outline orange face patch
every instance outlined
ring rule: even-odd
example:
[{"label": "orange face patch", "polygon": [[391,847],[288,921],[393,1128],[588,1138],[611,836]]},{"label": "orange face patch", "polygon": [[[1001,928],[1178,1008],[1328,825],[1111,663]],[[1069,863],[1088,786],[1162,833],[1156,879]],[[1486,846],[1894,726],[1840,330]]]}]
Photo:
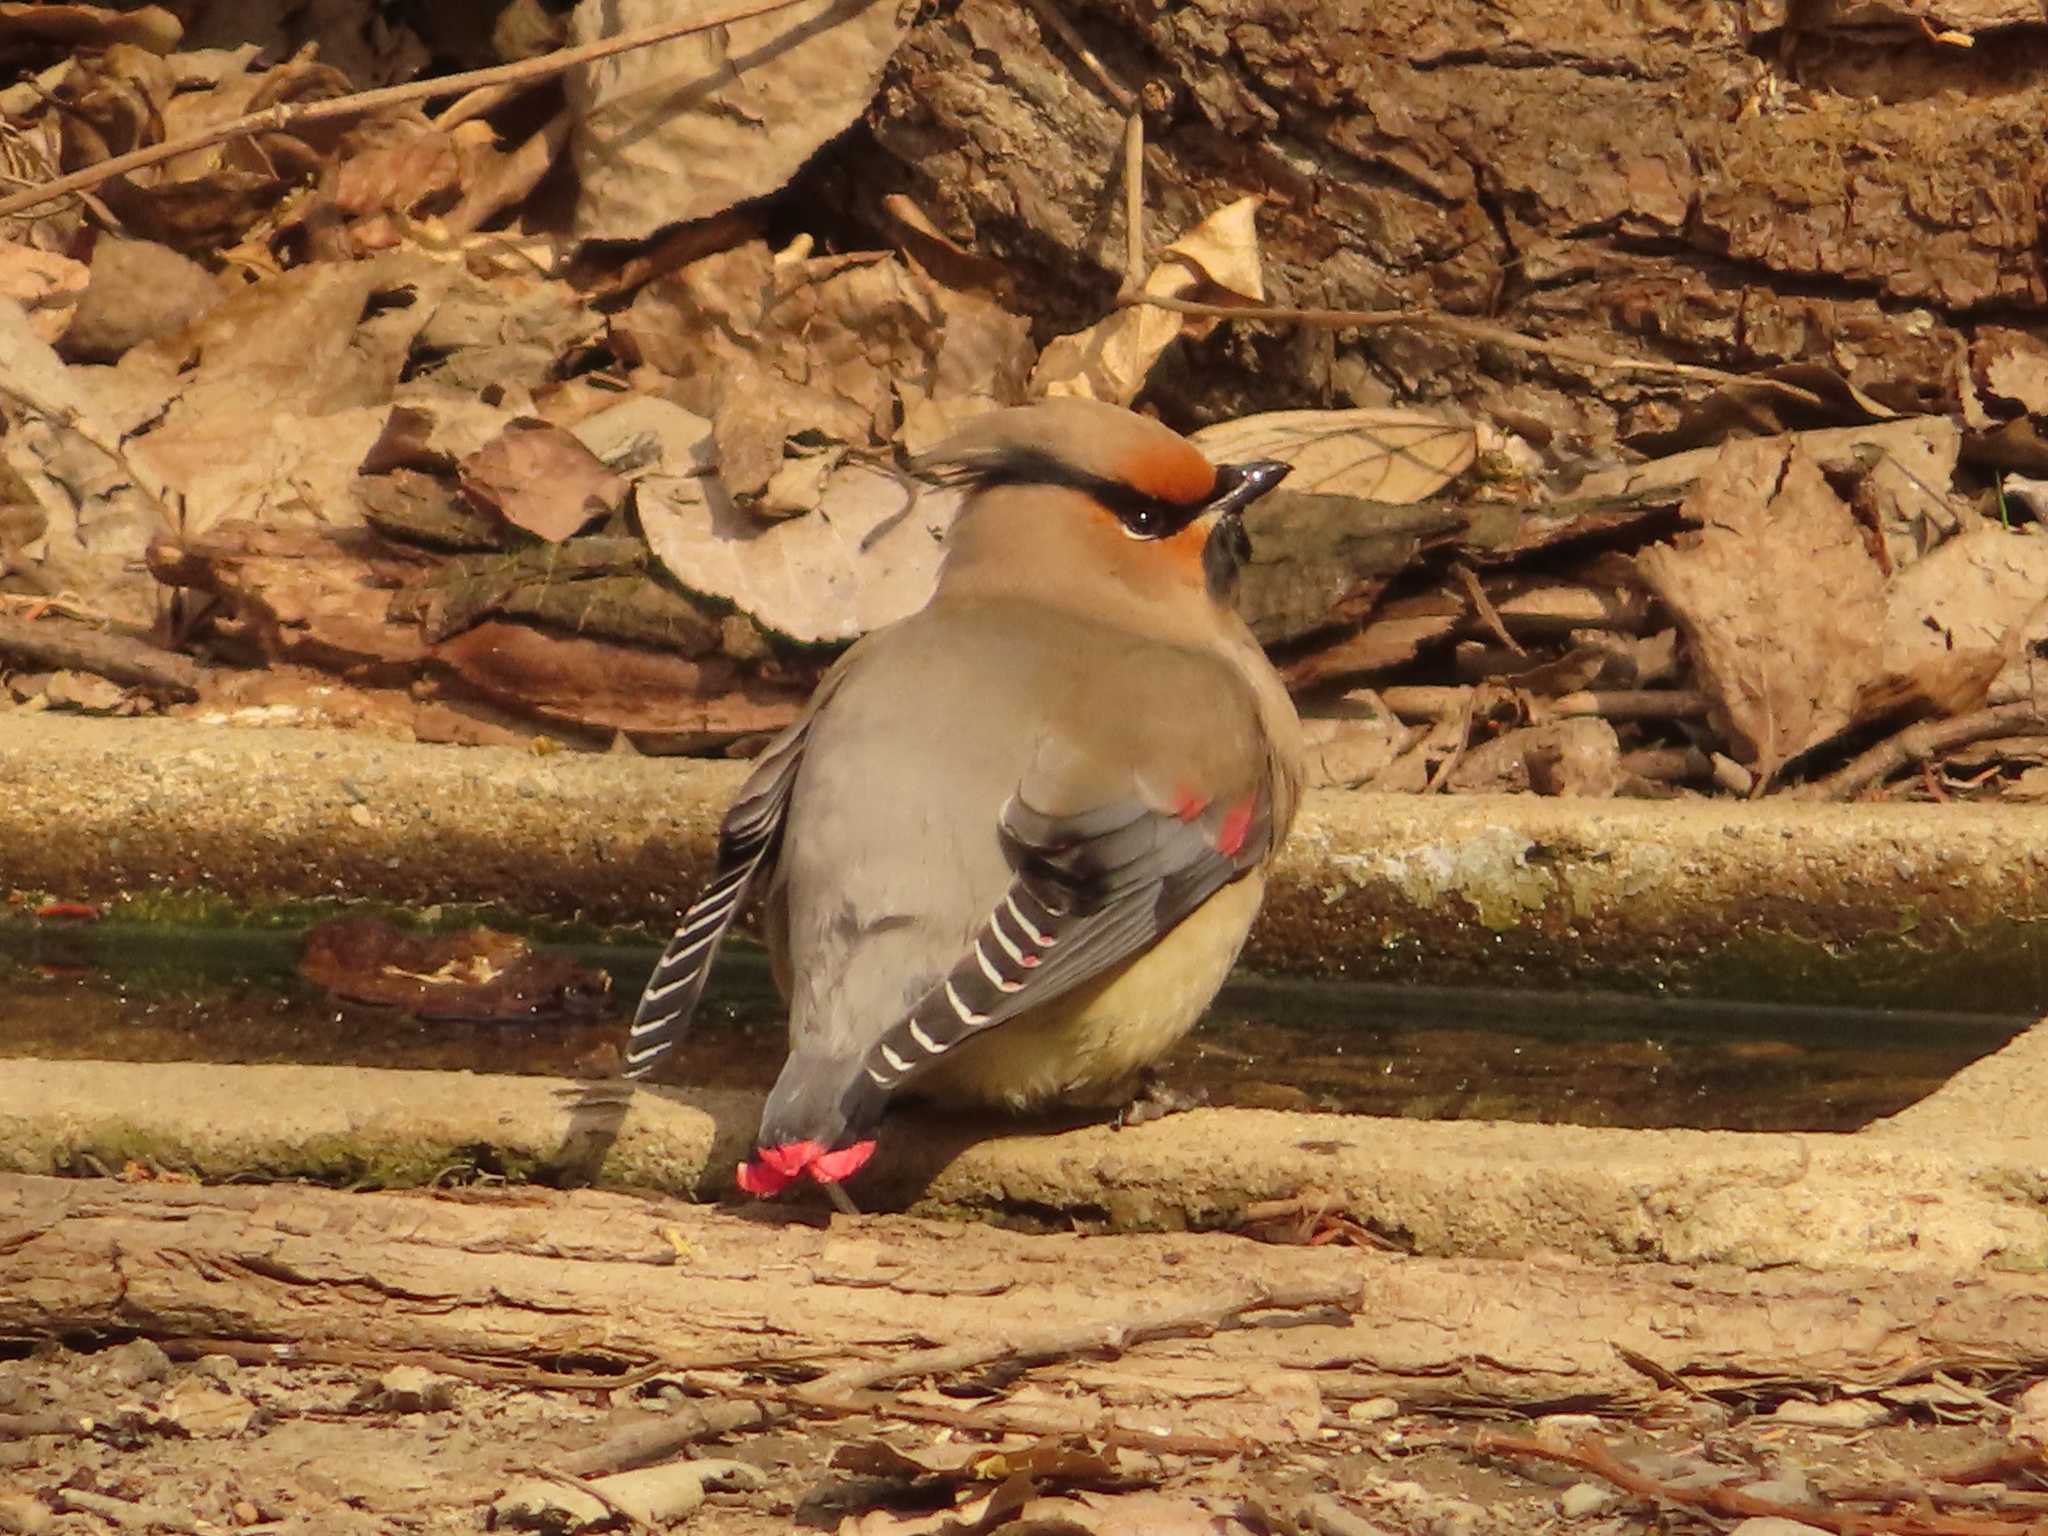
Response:
[{"label": "orange face patch", "polygon": [[1215,469],[1193,445],[1167,434],[1121,455],[1112,472],[1114,477],[1141,493],[1181,506],[1194,506],[1208,499],[1215,489]]}]

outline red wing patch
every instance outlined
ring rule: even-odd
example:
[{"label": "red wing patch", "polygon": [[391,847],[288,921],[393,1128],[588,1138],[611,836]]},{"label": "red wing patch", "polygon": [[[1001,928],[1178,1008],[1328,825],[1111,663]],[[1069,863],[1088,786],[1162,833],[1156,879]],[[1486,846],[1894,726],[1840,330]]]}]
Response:
[{"label": "red wing patch", "polygon": [[1174,795],[1173,812],[1180,821],[1191,822],[1201,815],[1211,802],[1209,798],[1201,795],[1194,790],[1182,788]]},{"label": "red wing patch", "polygon": [[1228,810],[1217,832],[1214,846],[1227,857],[1235,857],[1244,845],[1256,812],[1256,796],[1248,796]]}]

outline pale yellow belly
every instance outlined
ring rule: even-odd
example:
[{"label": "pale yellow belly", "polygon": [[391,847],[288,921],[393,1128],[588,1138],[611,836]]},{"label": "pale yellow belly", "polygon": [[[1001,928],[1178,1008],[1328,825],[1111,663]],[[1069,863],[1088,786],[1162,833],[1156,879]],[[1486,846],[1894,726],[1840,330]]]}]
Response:
[{"label": "pale yellow belly", "polygon": [[1263,895],[1263,877],[1256,872],[1224,888],[1144,954],[1042,1010],[1013,1019],[960,1046],[914,1085],[913,1093],[939,1103],[1027,1109],[1054,1102],[1112,1103],[1127,1091],[1135,1074],[1168,1053],[1198,1020],[1222,984],[1245,941]]}]

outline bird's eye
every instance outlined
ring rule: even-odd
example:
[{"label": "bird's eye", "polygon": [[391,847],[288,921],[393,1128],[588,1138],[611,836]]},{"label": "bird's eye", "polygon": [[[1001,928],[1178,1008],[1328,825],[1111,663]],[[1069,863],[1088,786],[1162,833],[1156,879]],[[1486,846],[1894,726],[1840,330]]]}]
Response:
[{"label": "bird's eye", "polygon": [[1122,520],[1127,530],[1134,536],[1142,538],[1156,538],[1169,530],[1170,520],[1166,509],[1157,503],[1138,502],[1122,510]]}]

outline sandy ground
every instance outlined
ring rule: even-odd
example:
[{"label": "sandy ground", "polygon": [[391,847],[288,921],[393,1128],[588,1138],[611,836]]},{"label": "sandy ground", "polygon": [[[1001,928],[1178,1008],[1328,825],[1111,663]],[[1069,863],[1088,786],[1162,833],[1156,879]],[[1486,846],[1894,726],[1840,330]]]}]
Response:
[{"label": "sandy ground", "polygon": [[[692,1455],[734,1458],[759,1472],[749,1491],[712,1494],[680,1529],[741,1535],[802,1529],[858,1533],[1001,1530],[1007,1522],[972,1518],[1006,1474],[1036,1464],[1038,1476],[1008,1486],[1039,1532],[1249,1534],[1277,1530],[1463,1536],[1728,1530],[1686,1500],[1720,1499],[1723,1516],[1776,1507],[1840,1530],[1846,1495],[1888,1493],[1855,1509],[1901,1511],[1956,1470],[2009,1452],[2019,1377],[1993,1383],[1997,1397],[1959,1383],[1876,1395],[1766,1382],[1708,1392],[1672,1386],[1628,1414],[1587,1415],[1565,1401],[1493,1410],[1420,1411],[1331,1359],[1316,1369],[1287,1329],[1271,1330],[1264,1367],[1215,1353],[1228,1340],[1134,1341],[1122,1352],[931,1371],[899,1384],[879,1414],[811,1412],[692,1447]],[[772,1327],[756,1341],[765,1363],[656,1369],[618,1386],[573,1359],[523,1370],[443,1358],[440,1368],[362,1360],[277,1364],[252,1340],[154,1342],[78,1335],[13,1346],[0,1364],[0,1531],[257,1530],[340,1536],[477,1531],[497,1498],[537,1467],[568,1467],[619,1436],[672,1424],[693,1408],[775,1394],[816,1371]],[[988,1235],[1001,1261],[1028,1271],[1067,1267],[1074,1299],[1085,1302],[1101,1261],[1082,1237]],[[1489,1431],[1562,1448],[1598,1446],[1665,1496],[1631,1494],[1584,1470],[1484,1448]],[[1065,1437],[984,1434],[913,1420],[996,1410],[1039,1412],[1077,1426]],[[838,1224],[792,1238],[848,1259],[863,1241],[885,1254],[914,1231]],[[2040,1516],[2048,1470],[2035,1454],[2031,1469],[2006,1467],[1999,1488],[2035,1500],[2014,1519]],[[918,1342],[920,1313],[914,1295],[894,1298],[899,1327],[876,1330],[871,1354]],[[1116,1430],[1214,1438],[1219,1449],[1174,1452],[1112,1443]],[[852,1282],[819,1270],[793,1283]],[[1311,1250],[1317,1266],[1347,1263],[1329,1250]]]}]

